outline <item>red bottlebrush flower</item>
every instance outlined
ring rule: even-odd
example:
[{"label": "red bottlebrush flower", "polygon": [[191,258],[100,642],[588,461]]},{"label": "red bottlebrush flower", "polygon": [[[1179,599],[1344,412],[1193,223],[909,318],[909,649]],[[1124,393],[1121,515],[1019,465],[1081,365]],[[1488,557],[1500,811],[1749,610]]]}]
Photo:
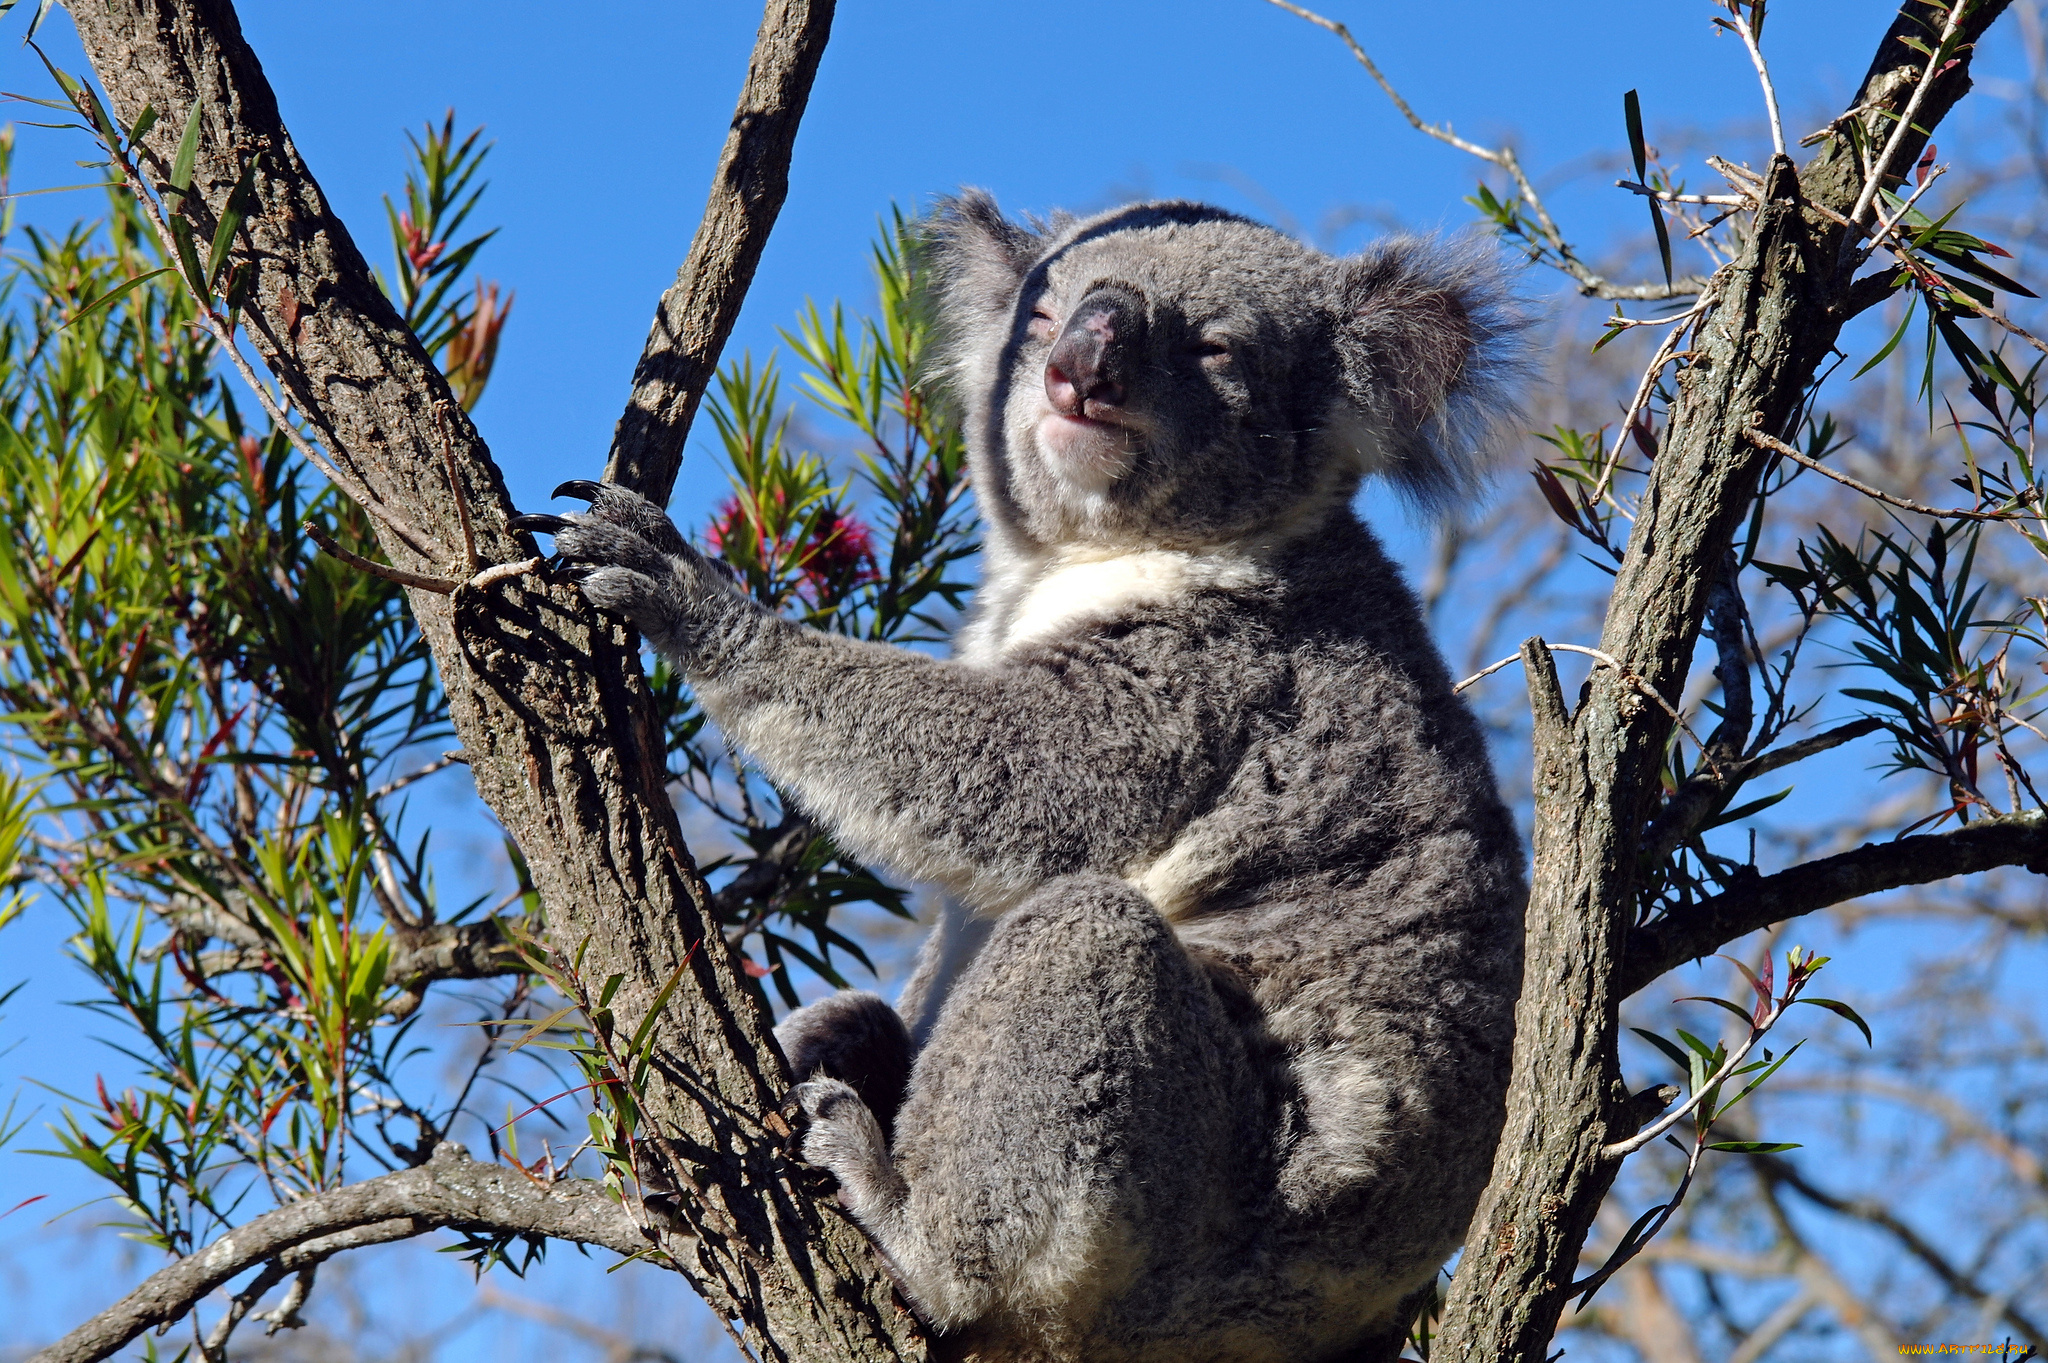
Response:
[{"label": "red bottlebrush flower", "polygon": [[446,249],[447,242],[427,242],[423,231],[415,226],[408,213],[400,213],[401,230],[406,242],[406,255],[416,273],[424,273]]},{"label": "red bottlebrush flower", "polygon": [[705,533],[705,539],[713,555],[723,557],[727,546],[736,534],[744,534],[744,517],[739,499],[733,496],[721,503]]},{"label": "red bottlebrush flower", "polygon": [[815,588],[850,577],[856,583],[875,580],[879,575],[875,565],[871,529],[858,518],[828,508],[818,517],[812,547],[803,558],[802,571],[807,583]]}]

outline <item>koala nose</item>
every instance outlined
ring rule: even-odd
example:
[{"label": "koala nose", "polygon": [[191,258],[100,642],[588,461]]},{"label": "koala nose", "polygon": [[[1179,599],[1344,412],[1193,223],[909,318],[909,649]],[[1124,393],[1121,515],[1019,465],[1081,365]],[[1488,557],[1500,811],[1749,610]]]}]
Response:
[{"label": "koala nose", "polygon": [[1142,301],[1123,288],[1103,287],[1090,292],[1073,313],[1047,359],[1044,380],[1046,393],[1055,410],[1066,416],[1098,416],[1098,409],[1120,408],[1126,401],[1131,357],[1141,351],[1145,321]]}]

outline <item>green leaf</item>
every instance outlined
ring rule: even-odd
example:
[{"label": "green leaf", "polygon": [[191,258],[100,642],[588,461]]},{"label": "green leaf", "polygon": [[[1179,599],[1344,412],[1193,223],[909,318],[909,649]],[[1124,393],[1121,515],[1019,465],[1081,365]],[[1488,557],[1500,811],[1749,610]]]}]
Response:
[{"label": "green leaf", "polygon": [[1752,1025],[1752,1018],[1750,1012],[1730,1001],[1716,997],[1704,996],[1684,996],[1675,1001],[1694,1001],[1712,1004],[1723,1008],[1742,1020],[1745,1025]]},{"label": "green leaf", "polygon": [[135,120],[129,131],[128,138],[131,145],[138,143],[155,125],[160,115],[153,104],[146,104]]},{"label": "green leaf", "polygon": [[210,249],[206,267],[206,276],[209,289],[218,276],[235,234],[246,215],[247,203],[252,190],[255,165],[253,159],[244,168],[222,211]]},{"label": "green leaf", "polygon": [[[1775,1060],[1770,1062],[1759,1074],[1725,1104],[1711,1111],[1703,1111],[1703,1121],[1708,1124],[1733,1108],[1768,1079],[1794,1055],[1804,1044],[1803,1038]],[[1744,1067],[1744,1074],[1757,1067],[1753,1065]]]},{"label": "green leaf", "polygon": [[190,192],[199,136],[203,104],[196,98],[182,133],[173,163],[168,190],[183,196]]},{"label": "green leaf", "polygon": [[36,13],[29,26],[24,41],[31,42],[40,26],[55,3],[55,0],[41,0]]},{"label": "green leaf", "polygon": [[76,312],[59,330],[69,327],[95,312],[109,305],[117,299],[152,279],[171,272],[172,267],[165,266],[130,278],[99,296]]},{"label": "green leaf", "polygon": [[1882,348],[1855,373],[1851,378],[1859,378],[1884,360],[1898,346],[1906,331],[1908,325],[1911,321],[1919,300],[1916,294],[1909,296],[1907,307],[1898,327]]},{"label": "green leaf", "polygon": [[693,944],[650,1005],[626,1050],[627,1056],[638,1056],[667,1002],[685,974],[698,946]]},{"label": "green leaf", "polygon": [[1803,1147],[1798,1143],[1783,1143],[1756,1141],[1728,1141],[1710,1143],[1703,1147],[1709,1150],[1749,1154],[1773,1154]]},{"label": "green leaf", "polygon": [[169,219],[174,248],[186,282],[195,298],[204,300],[208,295],[209,287],[194,246],[191,225],[185,218],[174,214]]},{"label": "green leaf", "polygon": [[1665,1038],[1641,1028],[1632,1027],[1631,1030],[1662,1052],[1683,1072],[1689,1071],[1690,1065],[1685,1052]]},{"label": "green leaf", "polygon": [[1626,127],[1637,180],[1640,184],[1645,182],[1647,156],[1638,93],[1634,88],[1623,95]]},{"label": "green leaf", "polygon": [[1867,1022],[1848,1004],[1833,999],[1802,997],[1795,1002],[1820,1007],[1846,1019],[1856,1026],[1865,1037],[1867,1046],[1874,1046],[1873,1034]]},{"label": "green leaf", "polygon": [[1702,832],[1742,820],[1775,805],[1789,796],[1793,788],[1788,787],[1777,793],[1751,801],[1723,812],[1701,827]]}]

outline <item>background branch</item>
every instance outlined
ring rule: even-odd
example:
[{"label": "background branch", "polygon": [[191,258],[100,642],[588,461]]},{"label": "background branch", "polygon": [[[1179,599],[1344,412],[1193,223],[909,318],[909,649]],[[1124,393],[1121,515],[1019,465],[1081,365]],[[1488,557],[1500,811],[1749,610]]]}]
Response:
[{"label": "background branch", "polygon": [[649,1248],[643,1232],[597,1182],[580,1180],[544,1185],[503,1166],[471,1161],[459,1145],[443,1144],[427,1164],[320,1194],[258,1217],[203,1249],[154,1274],[132,1293],[29,1359],[27,1363],[96,1363],[151,1328],[179,1320],[204,1298],[249,1268],[274,1262],[293,1272],[346,1249],[409,1238],[443,1227],[542,1235],[634,1254]]},{"label": "background branch", "polygon": [[1706,956],[1752,931],[1862,896],[2017,864],[2048,874],[2048,815],[2033,812],[1983,819],[1943,833],[1918,835],[1871,844],[1770,875],[1704,900],[1677,916],[1632,929],[1617,980],[1623,994],[1633,993],[1684,962]]}]

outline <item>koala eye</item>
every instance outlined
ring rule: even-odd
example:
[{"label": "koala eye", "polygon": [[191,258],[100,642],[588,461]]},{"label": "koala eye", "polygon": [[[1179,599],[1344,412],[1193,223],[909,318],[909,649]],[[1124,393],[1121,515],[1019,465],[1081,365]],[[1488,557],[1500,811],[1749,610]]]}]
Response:
[{"label": "koala eye", "polygon": [[1185,347],[1186,352],[1205,361],[1216,359],[1228,359],[1231,354],[1231,347],[1220,339],[1206,338],[1194,342]]},{"label": "koala eye", "polygon": [[1055,338],[1058,332],[1058,320],[1045,307],[1040,307],[1035,310],[1027,326],[1027,333],[1034,340],[1049,341]]}]

